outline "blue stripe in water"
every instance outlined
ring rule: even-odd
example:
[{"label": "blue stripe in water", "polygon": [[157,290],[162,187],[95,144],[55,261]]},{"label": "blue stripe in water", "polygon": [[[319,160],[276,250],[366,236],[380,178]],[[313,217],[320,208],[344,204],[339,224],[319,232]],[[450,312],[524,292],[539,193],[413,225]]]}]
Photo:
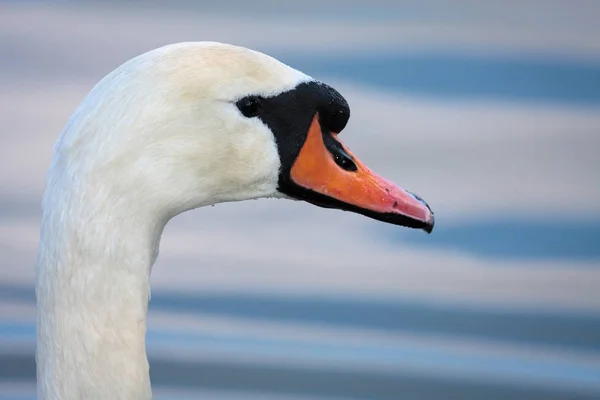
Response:
[{"label": "blue stripe in water", "polygon": [[[227,334],[219,335],[160,330],[149,328],[147,340],[150,355],[154,346],[166,345],[184,349],[233,354],[237,356],[248,356],[260,358],[284,357],[290,360],[305,360],[317,362],[338,361],[347,366],[358,366],[372,363],[400,368],[413,368],[429,370],[440,370],[466,374],[472,377],[490,378],[497,379],[501,377],[569,383],[589,386],[600,389],[600,367],[565,359],[543,360],[515,355],[495,354],[482,354],[465,350],[450,350],[423,345],[398,343],[393,345],[383,345],[367,341],[357,344],[321,343],[313,341],[282,339],[268,339]],[[33,325],[20,323],[0,323],[0,335],[6,339],[24,339],[35,340],[35,329]]]},{"label": "blue stripe in water", "polygon": [[577,105],[600,105],[600,64],[587,63],[555,59],[504,57],[488,57],[454,53],[410,54],[395,54],[365,55],[350,56],[346,55],[331,56],[320,54],[293,55],[277,54],[278,58],[318,79],[334,78],[343,79],[374,86],[382,90],[445,98],[476,99],[496,99],[548,103],[563,103]]},{"label": "blue stripe in water", "polygon": [[[449,249],[464,251],[480,256],[511,259],[564,260],[595,260],[600,259],[600,221],[584,222],[533,221],[513,220],[508,219],[471,221],[463,224],[451,223],[446,224],[439,217],[436,221],[436,228],[431,235],[417,234],[418,232],[397,229],[383,225],[380,229],[394,242],[402,241],[430,247]],[[595,265],[600,266],[600,262]]]},{"label": "blue stripe in water", "polygon": [[[265,321],[287,322],[362,329],[464,338],[483,338],[489,340],[597,351],[600,347],[600,316],[595,313],[553,310],[492,309],[474,304],[430,303],[422,299],[388,300],[318,297],[314,295],[293,297],[270,294],[224,293],[180,293],[154,292],[149,309],[181,314],[209,314]],[[7,300],[33,302],[33,292],[31,288],[4,285],[0,284],[0,299]]]}]

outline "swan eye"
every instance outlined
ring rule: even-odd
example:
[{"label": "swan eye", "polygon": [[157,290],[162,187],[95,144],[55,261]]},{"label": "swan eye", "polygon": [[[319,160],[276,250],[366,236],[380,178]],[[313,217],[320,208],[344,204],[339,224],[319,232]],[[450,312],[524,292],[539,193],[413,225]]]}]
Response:
[{"label": "swan eye", "polygon": [[262,108],[262,106],[258,98],[253,96],[249,96],[251,97],[246,97],[236,102],[236,106],[245,117],[250,118],[258,116]]}]

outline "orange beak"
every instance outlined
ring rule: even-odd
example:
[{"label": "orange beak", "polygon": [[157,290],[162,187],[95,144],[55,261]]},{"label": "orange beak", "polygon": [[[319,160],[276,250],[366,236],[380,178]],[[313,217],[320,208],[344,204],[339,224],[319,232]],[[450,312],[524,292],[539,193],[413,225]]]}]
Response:
[{"label": "orange beak", "polygon": [[357,159],[338,139],[337,134],[324,131],[321,127],[317,114],[313,119],[304,143],[290,170],[290,178],[293,183],[304,189],[297,194],[305,200],[319,206],[331,208],[336,208],[359,213],[378,220],[398,225],[422,229],[429,233],[434,229],[434,214],[426,203],[419,197],[378,175]]}]

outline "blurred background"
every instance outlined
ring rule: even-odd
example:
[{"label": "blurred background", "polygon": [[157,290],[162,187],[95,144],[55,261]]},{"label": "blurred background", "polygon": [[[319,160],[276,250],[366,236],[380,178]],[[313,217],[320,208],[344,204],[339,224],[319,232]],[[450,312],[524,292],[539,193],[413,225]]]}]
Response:
[{"label": "blurred background", "polygon": [[71,114],[94,84],[119,64],[145,51],[173,42],[211,40],[232,43],[263,51],[337,88],[349,101],[353,113],[342,139],[372,168],[425,198],[437,214],[436,230],[431,234],[390,226],[352,214],[278,200],[226,204],[187,213],[172,220],[164,232],[159,260],[154,268],[147,340],[155,398],[327,400],[347,399],[600,399],[600,3],[592,0],[416,1],[256,1],[166,2],[0,1],[0,396],[1,400],[35,398],[33,273],[40,218],[40,201],[53,145]]}]

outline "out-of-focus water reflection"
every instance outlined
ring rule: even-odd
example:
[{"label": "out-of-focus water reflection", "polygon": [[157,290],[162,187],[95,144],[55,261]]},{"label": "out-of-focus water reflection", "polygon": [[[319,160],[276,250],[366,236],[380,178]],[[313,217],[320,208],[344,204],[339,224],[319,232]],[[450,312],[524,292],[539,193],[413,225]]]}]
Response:
[{"label": "out-of-focus water reflection", "polygon": [[339,89],[351,103],[352,119],[343,134],[352,149],[372,167],[426,198],[436,212],[438,226],[432,235],[391,227],[353,215],[285,201],[268,200],[197,210],[175,218],[166,228],[159,260],[153,271],[153,291],[149,315],[148,350],[156,398],[268,399],[600,399],[600,131],[600,28],[596,19],[600,5],[553,0],[541,8],[534,2],[402,2],[316,2],[311,0],[276,6],[270,2],[144,3],[0,2],[0,255],[0,400],[35,398],[33,265],[39,232],[39,203],[53,144],[76,105],[100,78],[124,61],[144,51],[176,41],[215,40],[251,47],[268,53]]}]

